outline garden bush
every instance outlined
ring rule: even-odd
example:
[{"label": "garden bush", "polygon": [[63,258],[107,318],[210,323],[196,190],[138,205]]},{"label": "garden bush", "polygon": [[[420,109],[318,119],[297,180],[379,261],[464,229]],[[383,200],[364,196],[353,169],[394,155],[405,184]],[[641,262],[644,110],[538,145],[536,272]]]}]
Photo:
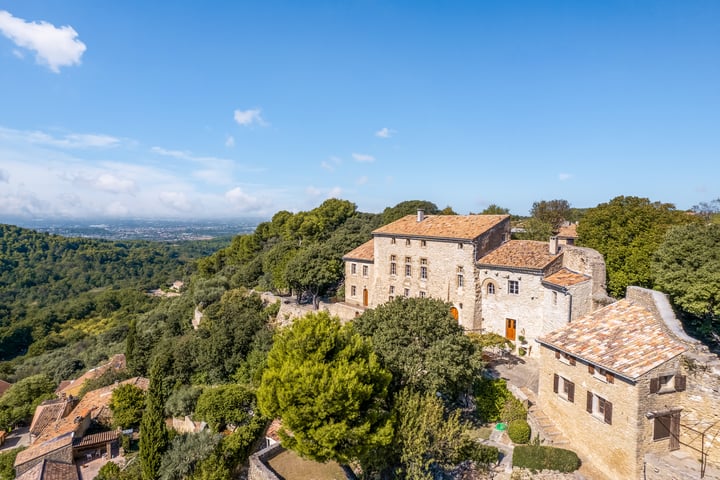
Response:
[{"label": "garden bush", "polygon": [[573,472],[579,468],[582,463],[575,452],[568,450],[549,446],[537,445],[522,445],[514,448],[513,457],[513,466],[537,471],[544,470],[553,470],[565,473]]},{"label": "garden bush", "polygon": [[531,430],[529,425],[527,421],[523,419],[518,419],[510,422],[508,425],[507,431],[508,435],[513,442],[517,444],[525,444],[529,442],[531,435]]},{"label": "garden bush", "polygon": [[527,410],[522,402],[512,395],[508,395],[505,403],[500,413],[500,417],[502,421],[509,424],[515,420],[527,420]]}]

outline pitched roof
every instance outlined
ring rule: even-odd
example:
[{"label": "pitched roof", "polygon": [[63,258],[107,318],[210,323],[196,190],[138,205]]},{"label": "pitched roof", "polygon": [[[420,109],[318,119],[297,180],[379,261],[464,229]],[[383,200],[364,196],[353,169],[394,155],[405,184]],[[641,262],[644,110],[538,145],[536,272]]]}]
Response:
[{"label": "pitched roof", "polygon": [[368,261],[372,262],[374,259],[374,240],[371,239],[343,256],[343,259],[351,259]]},{"label": "pitched roof", "polygon": [[560,257],[561,253],[553,255],[549,253],[549,244],[546,242],[526,240],[512,240],[503,244],[483,257],[479,259],[478,263],[483,265],[535,269],[543,269],[556,259]]},{"label": "pitched roof", "polygon": [[36,408],[29,430],[32,435],[37,436],[41,435],[47,426],[61,418],[69,401],[68,399],[57,399],[44,402]]},{"label": "pitched roof", "polygon": [[103,374],[110,369],[121,370],[126,367],[126,361],[124,353],[115,355],[105,364],[85,372],[82,376],[72,381],[68,384],[61,383],[62,389],[59,387],[55,393],[59,395],[63,394],[68,395],[78,396],[84,384],[87,380],[98,378]]},{"label": "pitched roof", "polygon": [[71,447],[74,434],[73,431],[66,432],[44,441],[41,443],[37,443],[29,448],[18,453],[15,460],[14,465],[18,466],[65,447]]},{"label": "pitched roof", "polygon": [[635,380],[652,369],[684,352],[686,348],[664,331],[661,325],[661,320],[656,318],[652,312],[639,304],[627,299],[623,299],[615,303],[593,312],[559,329],[549,333],[538,339],[541,344],[556,348],[628,379]]},{"label": "pitched roof", "polygon": [[578,238],[577,231],[577,223],[572,223],[565,226],[561,226],[557,234],[558,237],[565,238]]},{"label": "pitched roof", "polygon": [[418,237],[438,238],[464,240],[472,240],[476,238],[509,217],[509,215],[427,215],[418,223],[416,215],[408,215],[387,225],[381,227],[373,231],[373,234],[390,235],[402,235]]},{"label": "pitched roof", "polygon": [[562,269],[548,276],[543,279],[545,282],[564,287],[573,285],[587,281],[591,279],[589,276],[575,272],[564,267]]},{"label": "pitched roof", "polygon": [[24,473],[16,478],[16,480],[78,480],[78,475],[76,465],[44,459]]},{"label": "pitched roof", "polygon": [[12,385],[12,384],[4,380],[0,379],[0,398]]}]

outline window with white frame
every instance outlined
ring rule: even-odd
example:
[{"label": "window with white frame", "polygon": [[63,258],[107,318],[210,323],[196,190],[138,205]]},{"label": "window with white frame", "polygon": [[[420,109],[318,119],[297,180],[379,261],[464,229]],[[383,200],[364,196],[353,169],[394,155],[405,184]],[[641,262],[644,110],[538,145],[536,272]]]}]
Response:
[{"label": "window with white frame", "polygon": [[464,271],[463,266],[457,266],[457,271],[456,269],[457,275],[457,287],[459,288],[464,286]]},{"label": "window with white frame", "polygon": [[411,257],[405,257],[405,275],[406,277],[410,277],[412,274]]},{"label": "window with white frame", "polygon": [[559,396],[564,399],[574,404],[575,383],[561,376],[554,374],[553,381],[553,391]]},{"label": "window with white frame", "polygon": [[407,288],[405,288],[404,291],[404,295],[406,298],[410,296],[410,290]]},{"label": "window with white frame", "polygon": [[519,294],[519,282],[516,280],[509,280],[508,283],[508,293],[511,294]]},{"label": "window with white frame", "polygon": [[389,293],[390,295],[394,295],[395,293],[395,287],[391,285],[389,288]]},{"label": "window with white frame", "polygon": [[588,369],[589,373],[593,375],[594,378],[602,382],[607,383],[614,383],[614,375],[606,370],[600,367],[592,365],[593,364],[588,364]]},{"label": "window with white frame", "polygon": [[420,278],[423,280],[427,280],[428,277],[427,260],[426,258],[421,258],[420,261]]},{"label": "window with white frame", "polygon": [[354,285],[352,286],[351,287],[351,296],[354,297],[356,296],[356,286]]},{"label": "window with white frame", "polygon": [[495,294],[495,287],[494,283],[490,282],[491,283],[488,283],[486,290],[488,295],[492,295]]},{"label": "window with white frame", "polygon": [[369,268],[368,265],[363,265],[362,268],[362,273],[364,277],[366,277],[368,276],[368,272]]},{"label": "window with white frame", "polygon": [[390,259],[390,275],[396,275],[397,273],[397,267],[396,256],[391,254]]},{"label": "window with white frame", "polygon": [[355,263],[351,263],[351,274],[354,275],[357,273],[357,264]]},{"label": "window with white frame", "polygon": [[587,399],[586,410],[594,417],[608,424],[612,424],[612,403],[606,399],[592,392],[588,391],[587,394]]},{"label": "window with white frame", "polygon": [[419,297],[422,298],[426,298],[426,292],[424,291],[420,291],[419,293]]}]

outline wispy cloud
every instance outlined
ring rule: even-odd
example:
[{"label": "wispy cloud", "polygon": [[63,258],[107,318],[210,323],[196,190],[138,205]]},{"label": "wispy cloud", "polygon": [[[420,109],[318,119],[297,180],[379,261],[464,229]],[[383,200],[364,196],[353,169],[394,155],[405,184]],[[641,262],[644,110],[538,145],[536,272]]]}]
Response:
[{"label": "wispy cloud", "polygon": [[158,196],[158,200],[165,206],[173,210],[181,212],[187,212],[191,210],[191,203],[185,194],[181,192],[173,192],[163,191]]},{"label": "wispy cloud", "polygon": [[561,173],[558,175],[558,179],[561,181],[566,181],[572,178],[572,174],[566,173]]},{"label": "wispy cloud", "polygon": [[329,171],[333,171],[343,162],[340,158],[335,156],[331,156],[327,161],[322,161],[321,163],[321,167]]},{"label": "wispy cloud", "polygon": [[18,130],[0,127],[0,139],[17,140],[32,144],[52,146],[62,148],[76,149],[89,148],[112,148],[118,146],[122,143],[120,139],[109,135],[99,134],[67,134],[59,136],[55,136],[45,132],[32,130]]},{"label": "wispy cloud", "polygon": [[6,171],[2,169],[0,169],[0,182],[7,183],[9,182],[9,173]]},{"label": "wispy cloud", "polygon": [[352,156],[356,161],[361,162],[373,162],[375,161],[375,157],[366,154],[352,153]]},{"label": "wispy cloud", "polygon": [[341,197],[343,190],[339,187],[334,187],[328,191],[327,197],[330,198],[337,198]]},{"label": "wispy cloud", "polygon": [[393,136],[397,132],[394,130],[385,127],[379,130],[380,131],[375,132],[375,136],[382,138],[389,138]]},{"label": "wispy cloud", "polygon": [[87,47],[84,43],[77,39],[78,33],[70,26],[57,27],[50,23],[44,21],[32,22],[16,17],[4,10],[0,10],[0,32],[18,46],[35,52],[37,62],[48,67],[52,72],[59,73],[61,67],[81,64],[81,58]]},{"label": "wispy cloud", "polygon": [[262,118],[261,113],[261,109],[256,109],[240,110],[236,109],[234,112],[234,119],[239,125],[244,126],[249,126],[253,124],[257,124],[261,126],[268,126],[269,124]]},{"label": "wispy cloud", "polygon": [[233,136],[229,135],[226,139],[225,144],[226,147],[231,148],[235,146],[235,140]]}]

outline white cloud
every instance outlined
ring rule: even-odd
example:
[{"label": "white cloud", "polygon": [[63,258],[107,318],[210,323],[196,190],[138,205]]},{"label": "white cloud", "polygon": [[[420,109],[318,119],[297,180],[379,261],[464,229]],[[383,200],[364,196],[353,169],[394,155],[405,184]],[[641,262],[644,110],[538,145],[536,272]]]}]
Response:
[{"label": "white cloud", "polygon": [[6,170],[2,169],[0,169],[0,182],[9,183],[10,176],[8,172]]},{"label": "white cloud", "polygon": [[359,185],[363,185],[367,183],[369,179],[367,176],[361,176],[356,180],[356,184]]},{"label": "white cloud", "polygon": [[331,189],[330,189],[327,195],[328,198],[339,198],[342,194],[342,189],[339,187],[335,187]]},{"label": "white cloud", "polygon": [[44,21],[36,22],[29,22],[16,17],[4,10],[0,10],[0,32],[12,41],[19,47],[34,51],[36,55],[36,61],[41,64],[46,65],[52,72],[59,73],[61,67],[81,64],[81,58],[87,47],[84,43],[77,39],[78,33],[70,26],[57,27],[50,23]]},{"label": "white cloud", "polygon": [[564,181],[568,180],[572,178],[572,174],[564,173],[560,173],[558,176],[558,177],[560,181]]},{"label": "white cloud", "polygon": [[103,173],[96,178],[93,183],[93,186],[99,190],[115,193],[125,193],[133,191],[135,187],[135,183],[131,180],[120,178],[114,175],[106,173]]},{"label": "white cloud", "polygon": [[321,163],[321,167],[329,171],[333,171],[343,162],[340,158],[335,156],[331,156],[327,161],[322,161]]},{"label": "white cloud", "polygon": [[251,196],[246,193],[239,187],[235,187],[235,188],[226,192],[225,195],[226,199],[232,203],[238,205],[244,205],[253,204],[257,202],[256,198]]},{"label": "white cloud", "polygon": [[321,190],[313,186],[308,186],[305,191],[309,195],[314,197],[319,196],[322,194]]},{"label": "white cloud", "polygon": [[393,136],[397,132],[394,130],[385,127],[379,130],[380,131],[375,132],[375,136],[382,138],[389,138]]},{"label": "white cloud", "polygon": [[365,154],[353,153],[352,156],[356,161],[361,162],[374,162],[375,158],[373,156]]},{"label": "white cloud", "polygon": [[225,144],[226,147],[231,148],[235,146],[235,141],[234,137],[229,135],[226,139]]},{"label": "white cloud", "polygon": [[188,212],[191,208],[191,204],[187,197],[184,193],[178,192],[161,192],[158,197],[159,201],[165,206],[177,211]]},{"label": "white cloud", "polygon": [[244,111],[240,110],[234,110],[234,119],[239,125],[244,126],[249,126],[255,123],[261,126],[268,126],[268,123],[262,118],[261,113],[261,109],[249,109]]},{"label": "white cloud", "polygon": [[105,207],[103,213],[108,216],[113,217],[125,217],[130,213],[130,209],[125,205],[120,202],[112,202]]},{"label": "white cloud", "polygon": [[31,144],[52,146],[62,148],[76,149],[89,148],[111,148],[119,146],[122,142],[119,138],[113,136],[101,134],[67,134],[63,136],[54,136],[45,132],[30,130],[17,130],[0,127],[0,139],[5,139],[25,142]]}]

